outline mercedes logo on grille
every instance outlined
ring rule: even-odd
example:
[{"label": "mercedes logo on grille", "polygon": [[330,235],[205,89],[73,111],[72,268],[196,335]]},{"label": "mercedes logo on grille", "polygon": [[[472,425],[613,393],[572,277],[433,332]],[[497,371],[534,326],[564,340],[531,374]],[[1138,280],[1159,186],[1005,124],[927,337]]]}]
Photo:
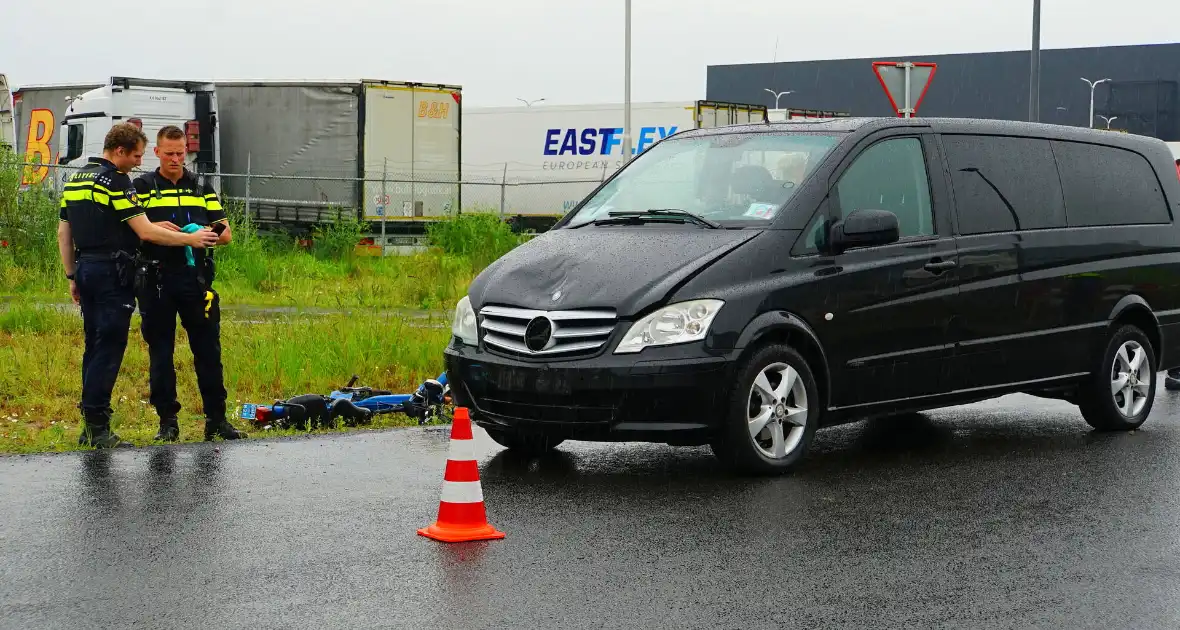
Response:
[{"label": "mercedes logo on grille", "polygon": [[525,345],[531,352],[538,352],[547,348],[552,340],[553,324],[546,316],[538,316],[531,320],[527,325],[524,332],[524,339]]}]

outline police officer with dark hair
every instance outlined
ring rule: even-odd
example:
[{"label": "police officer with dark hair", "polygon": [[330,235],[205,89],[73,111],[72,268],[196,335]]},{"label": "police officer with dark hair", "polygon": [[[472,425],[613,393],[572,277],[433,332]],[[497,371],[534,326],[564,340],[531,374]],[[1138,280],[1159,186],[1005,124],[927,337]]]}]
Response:
[{"label": "police officer with dark hair", "polygon": [[141,163],[148,139],[138,127],[127,123],[114,126],[105,137],[102,157],[90,158],[86,166],[71,176],[64,185],[59,217],[58,237],[59,251],[74,302],[81,306],[85,337],[82,365],[82,394],[79,406],[84,421],[78,444],[103,448],[132,446],[110,430],[112,411],[110,401],[128,341],[131,316],[135,308],[134,282],[134,255],[141,239],[164,246],[186,246],[199,250],[213,244],[218,237],[210,230],[186,233],[172,231],[150,223],[138,203],[128,172]]},{"label": "police officer with dark hair", "polygon": [[[204,438],[242,439],[247,436],[227,421],[227,394],[223,381],[220,339],[219,295],[212,288],[214,273],[212,252],[163,247],[146,243],[141,248],[143,279],[138,291],[143,337],[149,348],[150,362],[150,401],[157,411],[160,427],[155,439],[163,441],[179,440],[178,414],[181,408],[177,399],[174,357],[177,315],[187,332],[206,420]],[[231,235],[226,215],[215,192],[202,176],[194,175],[184,167],[187,148],[184,132],[177,126],[166,126],[158,132],[155,152],[160,161],[160,168],[134,179],[134,186],[152,222],[167,229],[183,231],[213,226],[221,232],[217,244],[229,243]]]}]

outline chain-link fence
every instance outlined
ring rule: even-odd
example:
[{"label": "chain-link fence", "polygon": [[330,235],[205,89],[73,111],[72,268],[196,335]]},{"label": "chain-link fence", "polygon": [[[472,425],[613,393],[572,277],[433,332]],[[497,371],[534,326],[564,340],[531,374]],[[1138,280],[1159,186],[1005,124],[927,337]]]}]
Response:
[{"label": "chain-link fence", "polygon": [[[560,178],[542,178],[526,173],[514,173],[505,165],[495,169],[482,165],[464,169],[460,177],[439,171],[398,169],[386,164],[366,165],[364,176],[342,172],[329,166],[312,173],[291,174],[245,173],[210,173],[205,176],[222,197],[223,203],[239,205],[260,225],[303,225],[331,223],[341,216],[356,216],[368,222],[409,222],[433,219],[461,212],[492,212],[507,217],[533,217],[553,219],[564,214],[598,186],[609,173],[583,172]],[[58,191],[78,166],[25,164],[24,185],[44,185]],[[131,173],[132,178],[151,169],[143,168]]]}]

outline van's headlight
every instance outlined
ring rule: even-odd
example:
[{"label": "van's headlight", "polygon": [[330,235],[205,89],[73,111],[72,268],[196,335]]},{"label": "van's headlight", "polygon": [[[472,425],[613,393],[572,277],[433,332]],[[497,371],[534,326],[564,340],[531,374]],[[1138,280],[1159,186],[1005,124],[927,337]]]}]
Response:
[{"label": "van's headlight", "polygon": [[478,332],[476,315],[471,305],[469,297],[464,296],[458,303],[455,309],[452,324],[452,332],[454,336],[458,338],[466,344],[474,346],[478,344]]},{"label": "van's headlight", "polygon": [[615,354],[636,353],[648,347],[670,345],[698,341],[705,337],[713,320],[723,305],[723,300],[693,300],[666,306],[646,316],[633,324],[615,350]]}]

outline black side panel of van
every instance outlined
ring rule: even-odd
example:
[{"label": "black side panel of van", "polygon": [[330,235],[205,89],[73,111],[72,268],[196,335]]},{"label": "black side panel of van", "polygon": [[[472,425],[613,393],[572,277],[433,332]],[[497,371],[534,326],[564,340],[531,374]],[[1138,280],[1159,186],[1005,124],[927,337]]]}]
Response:
[{"label": "black side panel of van", "polygon": [[1178,239],[1160,183],[1148,160],[1134,151],[1110,146],[1054,140],[1052,146],[1065,201],[1068,228],[1039,236],[1029,235],[1037,246],[1038,258],[1044,265],[1025,274],[1030,278],[1054,277],[1060,289],[1053,297],[1064,319],[1056,338],[1061,372],[1086,371],[1093,368],[1093,351],[1105,341],[1109,319],[1119,301],[1129,294],[1139,295],[1155,311],[1178,308],[1176,287],[1180,280],[1180,265],[1176,262]]},{"label": "black side panel of van", "polygon": [[1178,323],[1164,346],[1170,364],[1180,364],[1180,324],[1180,236],[1163,190],[1178,182],[1161,182],[1147,157],[1133,150],[1090,142],[1031,137],[944,133],[940,137],[954,194],[960,279],[953,331],[956,344],[951,390],[994,387],[1084,373],[1094,369],[1095,349],[1103,346],[1114,307],[1129,294],[1142,297],[1163,324]]},{"label": "black side panel of van", "polygon": [[1066,213],[1049,139],[970,134],[949,134],[941,137],[955,198],[960,277],[954,329],[956,348],[954,389],[970,389],[1045,378],[1059,374],[1060,365],[1055,358],[1064,319],[1056,299],[1062,288],[1060,277],[1051,271],[1053,264],[1042,251],[1066,225]]}]

